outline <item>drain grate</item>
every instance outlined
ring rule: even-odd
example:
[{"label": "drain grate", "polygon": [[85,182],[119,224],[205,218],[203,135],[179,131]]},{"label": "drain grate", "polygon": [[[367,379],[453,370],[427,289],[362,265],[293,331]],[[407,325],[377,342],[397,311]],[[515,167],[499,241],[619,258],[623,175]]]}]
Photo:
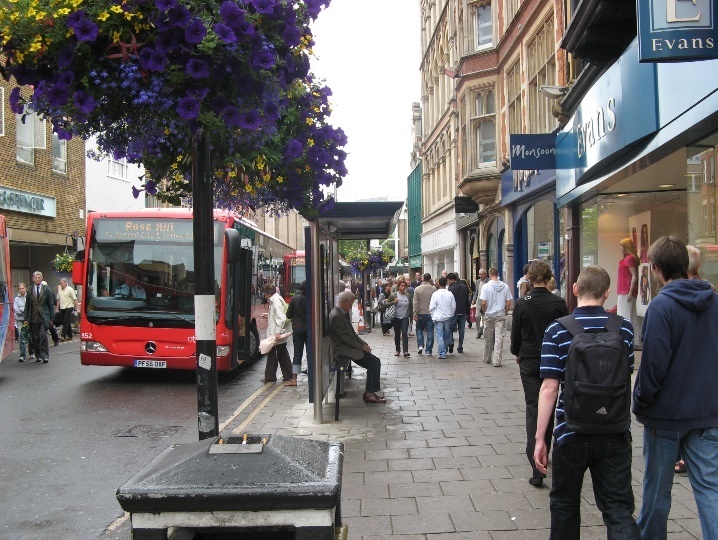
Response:
[{"label": "drain grate", "polygon": [[116,432],[114,436],[119,437],[141,437],[145,438],[162,437],[170,437],[179,432],[182,428],[182,426],[164,426],[142,425],[135,425]]},{"label": "drain grate", "polygon": [[[268,435],[249,435],[248,433],[246,443],[249,444],[259,444],[263,442],[263,439],[265,439],[265,444],[267,444],[272,436]],[[225,444],[242,444],[244,441],[244,436],[230,436],[225,440]]]}]

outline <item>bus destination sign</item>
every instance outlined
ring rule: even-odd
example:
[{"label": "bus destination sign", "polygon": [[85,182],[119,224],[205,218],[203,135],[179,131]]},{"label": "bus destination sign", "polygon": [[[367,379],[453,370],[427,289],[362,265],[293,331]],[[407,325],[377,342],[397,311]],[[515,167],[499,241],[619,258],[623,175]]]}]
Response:
[{"label": "bus destination sign", "polygon": [[[175,220],[143,219],[95,219],[94,224],[96,241],[124,241],[143,240],[148,241],[193,242],[193,221],[188,219]],[[214,243],[218,241],[223,224],[215,221],[214,228]]]}]

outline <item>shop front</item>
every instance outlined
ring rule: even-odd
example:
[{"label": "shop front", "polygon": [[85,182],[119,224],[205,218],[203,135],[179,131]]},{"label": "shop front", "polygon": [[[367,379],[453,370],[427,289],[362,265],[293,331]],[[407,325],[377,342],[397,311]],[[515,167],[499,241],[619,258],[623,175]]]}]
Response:
[{"label": "shop front", "polygon": [[[517,277],[523,276],[523,266],[532,260],[542,259],[551,264],[557,284],[563,296],[565,292],[565,267],[563,211],[558,210],[555,203],[556,198],[555,189],[556,173],[555,169],[526,171],[509,169],[502,174],[502,204],[511,212],[513,224],[513,275]],[[515,283],[511,283],[515,297],[518,293]]]},{"label": "shop front", "polygon": [[[557,139],[557,170],[556,192],[558,208],[566,208],[567,222],[569,283],[573,282],[582,267],[598,264],[611,274],[612,286],[606,309],[616,308],[639,328],[648,305],[657,292],[647,255],[649,245],[662,235],[677,234],[700,250],[702,256],[701,277],[718,284],[718,250],[716,174],[716,151],[718,144],[718,61],[660,64],[642,64],[638,62],[636,40],[586,94],[575,113]],[[618,290],[619,265],[628,252],[633,252],[632,274],[636,284],[631,291]],[[620,298],[618,291],[633,298]]]},{"label": "shop front", "polygon": [[[445,223],[440,215],[436,222],[438,224],[432,228],[428,228],[434,223],[425,224],[425,231],[422,236],[423,271],[431,274],[433,278],[441,276],[441,272],[445,270],[449,272],[458,271],[458,264],[460,253],[460,243],[456,225],[456,220],[453,215]],[[448,218],[448,214],[444,213],[443,218]]]}]

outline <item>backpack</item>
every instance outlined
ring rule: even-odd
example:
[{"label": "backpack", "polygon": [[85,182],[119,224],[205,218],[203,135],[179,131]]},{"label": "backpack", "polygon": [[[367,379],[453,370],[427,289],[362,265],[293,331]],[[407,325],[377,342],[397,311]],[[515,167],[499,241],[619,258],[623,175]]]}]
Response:
[{"label": "backpack", "polygon": [[569,348],[565,371],[564,394],[564,412],[567,429],[580,434],[595,435],[624,433],[630,425],[631,383],[631,364],[624,340],[620,334],[623,318],[613,313],[609,313],[605,328],[587,330],[571,315],[563,317],[557,320],[573,336]]}]

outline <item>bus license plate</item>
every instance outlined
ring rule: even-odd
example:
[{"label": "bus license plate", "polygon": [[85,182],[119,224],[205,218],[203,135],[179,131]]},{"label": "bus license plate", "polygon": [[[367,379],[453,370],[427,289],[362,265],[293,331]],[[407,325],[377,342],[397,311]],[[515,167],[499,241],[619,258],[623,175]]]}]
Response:
[{"label": "bus license plate", "polygon": [[166,361],[150,360],[142,360],[136,359],[134,362],[134,366],[140,368],[166,368]]}]

